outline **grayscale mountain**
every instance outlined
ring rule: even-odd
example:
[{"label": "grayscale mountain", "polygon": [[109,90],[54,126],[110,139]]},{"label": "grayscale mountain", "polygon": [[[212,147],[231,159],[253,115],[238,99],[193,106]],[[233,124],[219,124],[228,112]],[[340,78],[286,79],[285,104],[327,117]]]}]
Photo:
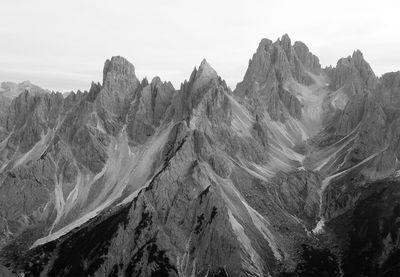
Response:
[{"label": "grayscale mountain", "polygon": [[22,273],[26,276],[310,276],[400,276],[400,72],[385,74],[378,79],[358,49],[349,57],[340,59],[335,67],[322,68],[317,57],[301,42],[292,43],[287,34],[275,42],[263,38],[252,58],[242,81],[232,90],[205,59],[178,88],[158,78],[139,80],[135,74],[135,67],[123,57],[113,57],[105,62],[102,83],[93,83],[88,91],[64,95],[43,90],[27,83],[2,85],[0,100],[0,258],[5,276]]}]

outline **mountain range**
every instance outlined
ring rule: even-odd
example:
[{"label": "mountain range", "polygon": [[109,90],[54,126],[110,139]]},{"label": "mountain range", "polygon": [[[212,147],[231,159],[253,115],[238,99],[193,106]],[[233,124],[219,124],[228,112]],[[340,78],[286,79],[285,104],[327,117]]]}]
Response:
[{"label": "mountain range", "polygon": [[0,92],[0,273],[4,276],[214,276],[400,276],[400,72],[387,73],[378,78],[359,50],[337,62],[335,67],[322,68],[318,59],[303,42],[292,42],[287,34],[275,41],[263,39],[250,61],[242,81],[232,90],[205,59],[178,88],[158,78],[138,80],[134,66],[123,57],[115,56],[105,62],[102,83],[92,83],[88,91],[64,94],[42,89],[30,83],[1,83]]}]

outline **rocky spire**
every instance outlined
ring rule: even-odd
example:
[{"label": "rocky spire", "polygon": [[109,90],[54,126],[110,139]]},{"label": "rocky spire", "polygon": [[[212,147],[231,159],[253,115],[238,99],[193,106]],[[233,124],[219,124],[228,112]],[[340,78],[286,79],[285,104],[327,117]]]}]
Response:
[{"label": "rocky spire", "polygon": [[101,118],[106,122],[106,128],[110,133],[118,132],[121,127],[121,122],[116,121],[124,121],[131,101],[134,99],[140,87],[140,82],[136,76],[134,66],[124,58],[119,56],[115,56],[105,62],[103,73],[103,86],[96,99],[97,103],[98,112]]},{"label": "rocky spire", "polygon": [[128,61],[124,58],[120,56],[114,56],[110,60],[106,60],[103,71],[103,87],[107,88],[108,90],[121,89],[127,88],[131,86],[135,86],[139,81],[135,74],[135,69],[133,65]]},{"label": "rocky spire", "polygon": [[291,40],[288,34],[284,34],[281,38],[281,43],[282,47],[286,50],[286,49],[290,49],[291,47]]},{"label": "rocky spire", "polygon": [[396,71],[398,72],[392,72],[383,74],[381,78],[380,79],[381,84],[385,87],[392,88],[400,88],[400,71]]},{"label": "rocky spire", "polygon": [[288,34],[284,34],[281,39],[280,42],[281,47],[282,47],[285,52],[287,58],[290,63],[293,59],[293,49],[291,44],[291,40]]},{"label": "rocky spire", "polygon": [[331,87],[334,89],[338,89],[345,85],[349,86],[353,86],[355,93],[362,93],[366,90],[370,91],[374,89],[378,83],[378,79],[370,66],[365,60],[363,55],[360,50],[355,50],[352,55],[345,58],[341,58],[337,63],[336,68],[326,69],[331,79]]},{"label": "rocky spire", "polygon": [[[212,122],[218,118],[222,121],[229,121],[231,112],[228,102],[227,94],[231,93],[226,84],[207,61],[206,59],[203,59],[199,67],[194,69],[190,77],[189,81],[185,81],[182,85],[180,91],[179,101],[175,103],[176,118],[184,119],[193,123],[192,118],[198,119],[205,116],[209,118]],[[224,112],[224,116],[220,114]]]},{"label": "rocky spire", "polygon": [[362,53],[359,49],[353,52],[352,58],[355,66],[358,70],[362,80],[364,81],[364,85],[369,88],[373,88],[376,86],[377,82],[377,78],[375,74],[369,64],[366,62]]},{"label": "rocky spire", "polygon": [[175,90],[170,82],[162,82],[159,77],[154,77],[149,85],[148,83],[137,95],[133,104],[129,106],[129,109],[127,117],[127,125],[126,129],[131,145],[140,145],[146,142],[154,133],[156,129],[164,120],[168,120],[168,116],[166,114],[167,110],[170,105]]},{"label": "rocky spire", "polygon": [[217,75],[216,71],[215,71],[207,61],[204,57],[199,67],[198,73],[200,76],[205,75],[212,77],[216,77]]},{"label": "rocky spire", "polygon": [[377,98],[383,103],[388,106],[394,107],[396,110],[400,105],[400,71],[396,72],[392,72],[384,74],[379,80],[379,87],[378,85],[377,93],[375,93],[375,97]]},{"label": "rocky spire", "polygon": [[318,57],[317,57],[310,52],[308,48],[304,43],[300,41],[296,41],[293,46],[294,50],[295,51],[297,56],[303,65],[305,67],[311,71],[313,72],[317,72],[321,70],[321,65],[320,65]]},{"label": "rocky spire", "polygon": [[206,59],[203,59],[197,71],[196,71],[194,80],[193,87],[195,90],[200,88],[203,86],[208,84],[211,80],[219,78],[217,73],[211,66],[207,61]]},{"label": "rocky spire", "polygon": [[309,73],[319,75],[321,70],[318,58],[311,53],[305,44],[297,42],[292,46],[290,37],[286,34],[272,44],[271,40],[265,39],[261,40],[256,52],[250,62],[243,81],[238,84],[234,94],[241,98],[246,97],[251,99],[250,103],[248,108],[254,112],[259,116],[263,116],[266,109],[272,119],[284,121],[286,117],[284,107],[290,107],[288,111],[290,115],[298,119],[301,115],[301,105],[299,100],[284,89],[287,83],[294,81],[304,85],[308,85],[314,82]]}]

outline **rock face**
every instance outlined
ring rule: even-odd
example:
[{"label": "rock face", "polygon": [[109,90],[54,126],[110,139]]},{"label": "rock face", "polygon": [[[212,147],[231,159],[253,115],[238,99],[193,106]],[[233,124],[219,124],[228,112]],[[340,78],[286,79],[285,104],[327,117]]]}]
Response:
[{"label": "rock face", "polygon": [[238,84],[234,93],[242,99],[249,101],[248,108],[254,111],[258,116],[263,117],[266,111],[273,120],[285,121],[289,112],[289,115],[297,119],[301,119],[302,102],[295,96],[295,92],[291,92],[287,90],[287,86],[288,82],[295,81],[301,84],[307,85],[313,83],[310,73],[318,75],[321,73],[321,67],[318,58],[311,53],[303,43],[297,41],[292,47],[290,38],[286,35],[274,43],[266,39],[262,40],[257,50],[249,64],[248,69],[242,82]]},{"label": "rock face", "polygon": [[320,176],[312,172],[300,171],[287,174],[287,173],[280,172],[274,177],[276,182],[279,186],[281,197],[286,209],[300,218],[312,225],[319,212],[319,196],[318,191],[321,183]]},{"label": "rock face", "polygon": [[141,145],[145,143],[148,137],[152,136],[163,121],[167,110],[171,104],[173,95],[175,90],[171,83],[163,82],[158,77],[154,78],[150,84],[143,86],[143,90],[139,92],[134,100],[134,104],[130,108],[127,115],[127,133],[132,144],[137,145]]},{"label": "rock face", "polygon": [[[233,92],[205,59],[182,84],[179,90],[157,77],[138,81],[133,64],[120,56],[105,61],[102,84],[93,82],[89,91],[72,93],[65,97],[61,94],[25,89],[16,97],[0,96],[0,261],[12,271],[31,276],[399,276],[398,187],[400,144],[400,73],[389,73],[377,78],[359,50],[339,61],[336,67],[322,69],[318,60],[303,42],[292,43],[288,35],[273,42],[263,38],[242,80]],[[359,259],[360,250],[368,260]]]}]

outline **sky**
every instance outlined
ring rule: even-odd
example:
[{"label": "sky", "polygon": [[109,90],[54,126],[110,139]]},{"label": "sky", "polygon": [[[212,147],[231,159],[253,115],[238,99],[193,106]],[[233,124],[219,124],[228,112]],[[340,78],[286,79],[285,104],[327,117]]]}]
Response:
[{"label": "sky", "polygon": [[44,88],[63,92],[89,89],[91,81],[101,82],[103,66],[106,59],[116,55],[124,56],[134,65],[139,79],[146,77],[150,80],[155,76],[160,76],[163,81],[171,81],[176,88],[180,88],[180,83],[189,78],[191,71],[205,58],[232,89],[242,80],[250,59],[262,38],[276,39],[287,33],[293,41],[302,40],[319,59],[323,66],[335,65],[339,58],[347,56],[359,48],[378,76],[386,72],[400,70],[400,1],[396,0],[352,0],[320,1],[314,0],[282,0],[276,1],[248,0],[244,1],[230,0],[145,0],[139,1],[107,0],[0,0],[0,81],[20,82],[27,80]]}]

